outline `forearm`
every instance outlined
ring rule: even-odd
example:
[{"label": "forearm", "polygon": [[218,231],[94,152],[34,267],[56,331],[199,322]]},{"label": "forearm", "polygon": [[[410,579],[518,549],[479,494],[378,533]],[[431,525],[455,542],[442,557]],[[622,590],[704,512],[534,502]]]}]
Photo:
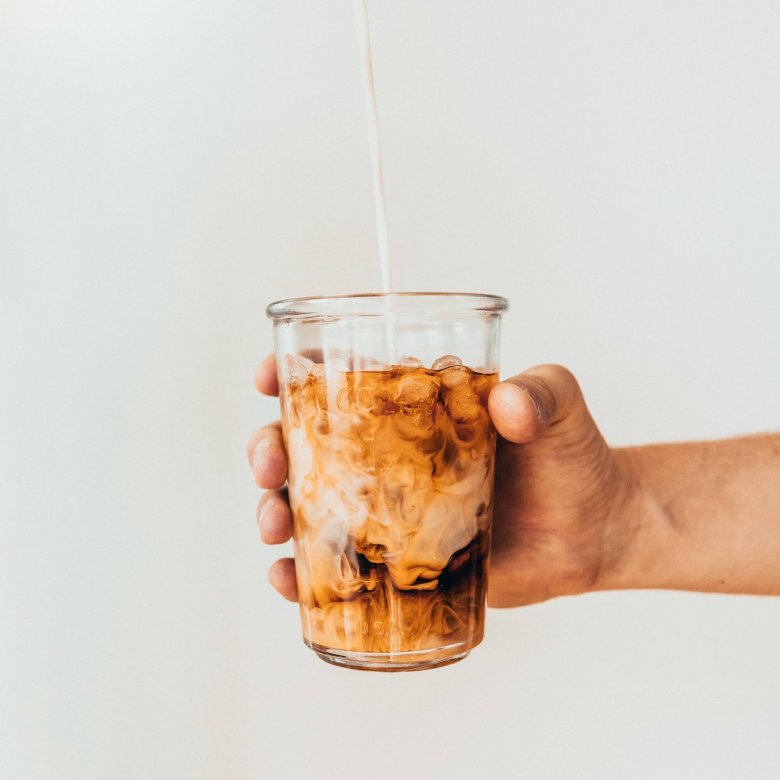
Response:
[{"label": "forearm", "polygon": [[623,548],[603,586],[607,588],[661,588],[712,592],[780,595],[780,435],[762,435],[719,441],[646,446],[613,450],[619,466],[628,483],[630,496],[615,522],[625,532]]}]

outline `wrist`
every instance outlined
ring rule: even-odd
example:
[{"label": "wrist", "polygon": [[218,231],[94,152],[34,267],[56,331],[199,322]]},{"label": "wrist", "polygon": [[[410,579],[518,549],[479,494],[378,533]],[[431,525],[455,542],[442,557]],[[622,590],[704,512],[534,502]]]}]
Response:
[{"label": "wrist", "polygon": [[642,447],[611,449],[617,473],[617,485],[613,506],[605,525],[605,553],[601,571],[593,590],[643,589],[670,587],[668,581],[670,552],[676,547],[674,539],[675,531],[671,518],[643,466]]}]

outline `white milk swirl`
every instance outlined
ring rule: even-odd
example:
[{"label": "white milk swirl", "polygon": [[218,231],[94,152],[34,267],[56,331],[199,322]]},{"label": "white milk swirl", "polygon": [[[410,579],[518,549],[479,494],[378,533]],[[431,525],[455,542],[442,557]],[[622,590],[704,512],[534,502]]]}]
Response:
[{"label": "white milk swirl", "polygon": [[363,69],[368,129],[376,212],[378,246],[383,292],[387,294],[392,291],[384,191],[379,127],[377,111],[366,0],[354,0],[355,17]]}]

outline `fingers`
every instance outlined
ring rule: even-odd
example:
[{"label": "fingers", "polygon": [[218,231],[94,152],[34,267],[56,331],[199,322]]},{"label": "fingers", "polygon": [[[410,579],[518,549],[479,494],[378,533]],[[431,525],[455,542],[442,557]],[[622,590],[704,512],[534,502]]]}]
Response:
[{"label": "fingers", "polygon": [[488,403],[490,415],[500,435],[513,443],[528,443],[538,438],[542,432],[555,426],[563,425],[577,411],[585,408],[578,382],[568,369],[557,365],[543,365],[534,367],[520,374],[498,383],[491,392]]},{"label": "fingers", "polygon": [[294,602],[298,600],[298,592],[295,571],[295,563],[293,558],[283,558],[276,561],[270,568],[268,574],[268,578],[271,585],[286,599]]},{"label": "fingers", "polygon": [[[268,490],[261,498],[257,510],[257,521],[262,541],[268,544],[282,544],[292,537],[292,517],[285,490],[279,489],[284,485],[287,474],[287,461],[281,433],[281,427],[278,422],[257,430],[249,440],[247,454],[257,485]],[[283,558],[276,561],[269,569],[268,578],[272,586],[288,601],[297,601],[298,596],[294,558]],[[261,394],[278,397],[279,387],[276,359],[271,353],[259,365],[255,374],[255,387]]]},{"label": "fingers", "polygon": [[279,396],[279,388],[276,359],[272,352],[258,365],[255,375],[255,385],[257,390],[264,395],[275,396]]},{"label": "fingers", "polygon": [[292,522],[292,516],[285,489],[266,492],[260,499],[257,510],[257,520],[261,538],[266,544],[281,544],[286,542],[291,538],[293,529]]},{"label": "fingers", "polygon": [[248,459],[254,474],[256,484],[260,487],[267,489],[274,489],[282,487],[286,479],[287,471],[287,461],[282,438],[280,422],[276,422],[260,429],[253,434],[249,441],[247,451]]}]

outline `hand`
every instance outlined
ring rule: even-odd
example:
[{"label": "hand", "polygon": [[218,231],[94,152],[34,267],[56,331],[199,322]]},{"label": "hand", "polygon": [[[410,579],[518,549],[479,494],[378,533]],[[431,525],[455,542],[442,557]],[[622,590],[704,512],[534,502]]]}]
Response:
[{"label": "hand", "polygon": [[629,510],[636,494],[634,483],[618,453],[608,447],[589,412],[576,379],[567,369],[553,364],[532,368],[495,386],[489,398],[489,412],[499,434],[497,448],[494,515],[489,578],[488,604],[497,607],[511,607],[611,587],[613,575],[625,569],[624,558],[631,546],[637,528],[627,517],[637,516]]},{"label": "hand", "polygon": [[[559,366],[539,366],[495,385],[489,399],[489,413],[500,435],[497,452],[494,517],[489,580],[488,604],[497,607],[511,607],[542,601],[550,598],[610,587],[611,574],[620,568],[634,533],[633,525],[625,519],[634,491],[621,459],[606,444],[589,413],[576,380],[569,371]],[[248,454],[258,486],[268,489],[257,507],[261,539],[268,544],[282,544],[292,536],[292,516],[283,487],[286,476],[286,461],[279,422],[260,429],[249,439]],[[293,558],[281,558],[269,570],[269,581],[285,598],[294,601],[298,598]],[[265,395],[278,395],[275,359],[271,355],[260,364],[256,374],[256,388]]]}]

